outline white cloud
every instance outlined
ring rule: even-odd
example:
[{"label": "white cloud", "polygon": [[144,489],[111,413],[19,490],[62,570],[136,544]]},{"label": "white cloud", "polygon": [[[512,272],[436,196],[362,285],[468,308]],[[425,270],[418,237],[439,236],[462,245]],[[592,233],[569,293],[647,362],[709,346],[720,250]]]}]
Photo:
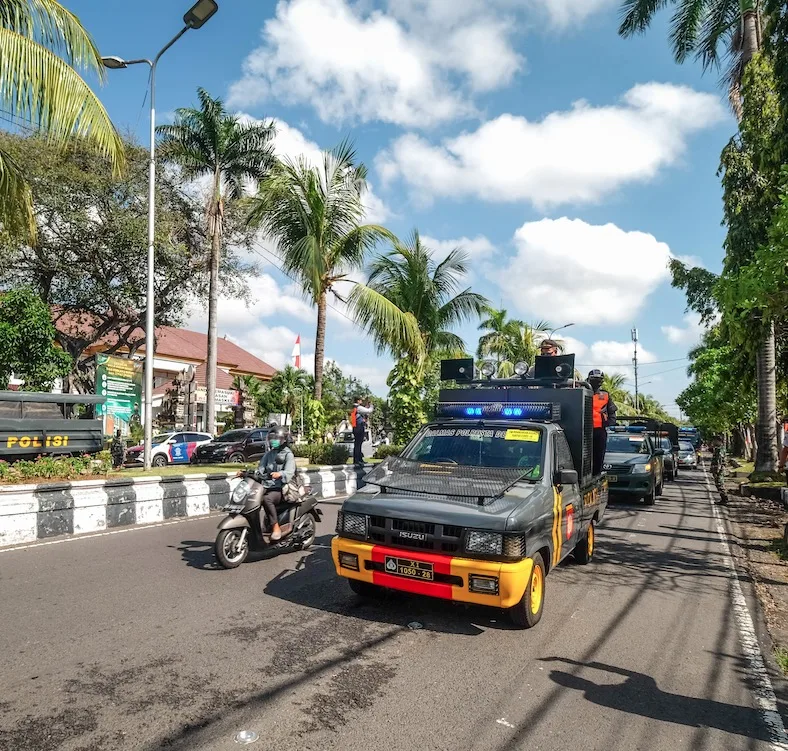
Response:
[{"label": "white cloud", "polygon": [[612,224],[591,225],[579,219],[571,220],[565,217],[525,223],[514,235],[517,254],[506,261],[487,266],[487,275],[499,285],[509,305],[514,309],[535,318],[558,322],[571,321],[580,324],[624,323],[633,321],[649,294],[669,276],[667,265],[671,255],[668,246],[647,233],[625,231]]},{"label": "white cloud", "polygon": [[[629,341],[600,340],[588,345],[571,337],[564,337],[565,345],[565,352],[576,354],[576,365],[584,377],[591,369],[600,368],[608,374],[621,374],[631,381],[634,377],[634,371],[631,364],[634,352],[633,343]],[[639,345],[638,350],[638,358],[640,364],[655,362],[657,358],[655,354]]]},{"label": "white cloud", "polygon": [[355,376],[363,384],[367,385],[375,395],[385,397],[389,391],[386,382],[390,371],[393,366],[391,362],[385,359],[378,359],[375,365],[342,364],[338,363],[338,366],[345,376]]},{"label": "white cloud", "polygon": [[684,327],[679,327],[671,325],[662,326],[661,330],[671,344],[686,346],[690,348],[699,344],[706,329],[700,322],[698,315],[690,313],[684,316]]},{"label": "white cloud", "polygon": [[[510,43],[513,27],[506,14],[487,12],[481,0],[461,0],[455,3],[389,0],[389,12],[344,0],[279,0],[274,18],[266,21],[262,31],[262,44],[245,59],[242,77],[230,87],[229,102],[246,108],[276,100],[289,104],[310,104],[324,121],[336,122],[377,120],[410,127],[424,127],[474,113],[470,97],[475,92],[495,89],[508,84],[523,62]],[[497,9],[513,5],[507,0],[496,0]]]},{"label": "white cloud", "polygon": [[617,4],[618,0],[548,0],[544,5],[544,10],[553,24],[558,27],[565,27],[576,25],[598,11]]},{"label": "white cloud", "polygon": [[624,185],[652,180],[660,170],[677,163],[685,152],[689,136],[720,121],[725,113],[717,95],[697,92],[687,87],[653,82],[632,87],[617,104],[595,107],[584,101],[576,102],[570,110],[550,113],[539,122],[505,113],[474,130],[434,145],[416,134],[404,134],[377,156],[376,165],[385,182],[399,179],[408,183],[416,197],[426,201],[436,197],[474,197],[489,201],[512,202],[527,201],[538,207],[597,202]]},{"label": "white cloud", "polygon": [[420,238],[423,245],[433,251],[434,257],[438,260],[442,260],[448,256],[450,252],[456,248],[461,248],[472,258],[495,252],[495,248],[488,238],[482,235],[478,235],[474,238],[470,238],[463,236],[455,239],[439,240],[426,235],[421,235]]}]

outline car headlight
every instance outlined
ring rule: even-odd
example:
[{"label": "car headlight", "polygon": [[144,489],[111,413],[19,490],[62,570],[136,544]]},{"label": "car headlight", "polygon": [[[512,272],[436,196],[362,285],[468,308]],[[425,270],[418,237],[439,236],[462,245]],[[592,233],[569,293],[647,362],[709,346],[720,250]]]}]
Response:
[{"label": "car headlight", "polygon": [[633,474],[647,474],[651,472],[652,466],[650,462],[645,464],[638,464],[634,465],[632,470]]},{"label": "car headlight", "polygon": [[474,530],[470,530],[468,533],[465,547],[467,552],[471,552],[489,555],[502,555],[503,547],[503,535],[499,533]]},{"label": "car headlight", "polygon": [[361,537],[366,537],[367,529],[367,519],[366,515],[348,512],[339,512],[337,519],[337,524],[336,529],[337,533],[345,533],[355,535]]}]

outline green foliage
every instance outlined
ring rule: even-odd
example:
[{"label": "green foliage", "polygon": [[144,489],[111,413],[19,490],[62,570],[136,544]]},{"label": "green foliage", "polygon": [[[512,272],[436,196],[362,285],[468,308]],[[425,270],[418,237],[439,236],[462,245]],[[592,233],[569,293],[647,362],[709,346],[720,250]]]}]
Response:
[{"label": "green foliage", "polygon": [[377,447],[373,458],[382,460],[392,456],[399,456],[405,447],[404,445],[390,444],[388,445],[381,445]]},{"label": "green foliage", "polygon": [[24,381],[23,389],[29,391],[50,391],[56,378],[68,375],[72,366],[71,358],[54,344],[55,330],[49,308],[39,296],[28,286],[11,290],[0,298],[0,388],[7,388],[11,374]]},{"label": "green foliage", "polygon": [[507,318],[507,311],[488,307],[486,311],[488,317],[480,323],[479,330],[486,332],[480,337],[477,349],[477,358],[483,359],[492,358],[499,362],[498,377],[511,377],[514,373],[514,365],[518,362],[525,362],[531,365],[535,362],[535,358],[539,353],[539,347],[541,340],[547,337],[551,329],[551,325],[545,321],[528,324],[520,320]]},{"label": "green foliage", "polygon": [[306,401],[312,385],[311,377],[303,369],[297,369],[288,364],[274,376],[266,390],[272,392],[265,396],[274,404],[276,399],[281,407],[281,411],[291,416],[292,424],[296,425],[296,417],[300,418],[300,405],[303,398],[306,411]]},{"label": "green foliage", "polygon": [[394,432],[394,441],[398,444],[407,444],[426,421],[424,390],[424,377],[418,364],[406,358],[399,361],[389,375],[388,384],[390,388],[389,399],[392,425]]},{"label": "green foliage", "polygon": [[34,482],[46,480],[68,480],[83,479],[88,476],[106,475],[112,468],[112,459],[109,451],[103,451],[94,456],[86,455],[75,457],[64,457],[42,456],[32,460],[21,460],[11,463],[0,461],[0,483],[13,483]]},{"label": "green foliage", "polygon": [[320,443],[323,441],[326,428],[326,421],[325,410],[321,402],[310,398],[304,405],[304,426],[305,438],[311,443]]},{"label": "green foliage", "polygon": [[310,464],[321,466],[336,466],[346,464],[351,455],[349,450],[346,446],[334,444],[322,443],[313,444],[311,443],[293,446],[293,451],[296,457],[304,457],[308,459]]},{"label": "green foliage", "polygon": [[[32,247],[23,236],[0,236],[0,289],[30,286],[55,313],[58,343],[73,360],[72,384],[77,390],[92,391],[94,373],[84,352],[101,339],[114,341],[113,349],[128,347],[133,351],[144,342],[143,332],[146,304],[146,278],[148,151],[127,143],[127,168],[119,177],[102,158],[80,150],[63,153],[42,138],[0,134],[0,148],[11,155],[30,180],[38,225],[38,240]],[[207,259],[210,245],[204,224],[204,201],[187,193],[182,175],[168,169],[157,174],[155,313],[156,325],[179,325],[188,303],[205,295]],[[225,239],[227,247],[221,269],[222,295],[242,296],[247,288],[244,278],[252,269],[240,259],[239,250],[248,245],[252,236],[233,209],[225,213]]]},{"label": "green foliage", "polygon": [[323,376],[323,388],[322,403],[324,407],[326,423],[333,430],[344,420],[348,417],[355,397],[360,396],[366,399],[372,396],[370,388],[352,376],[345,376],[335,362],[328,360],[325,365]]}]

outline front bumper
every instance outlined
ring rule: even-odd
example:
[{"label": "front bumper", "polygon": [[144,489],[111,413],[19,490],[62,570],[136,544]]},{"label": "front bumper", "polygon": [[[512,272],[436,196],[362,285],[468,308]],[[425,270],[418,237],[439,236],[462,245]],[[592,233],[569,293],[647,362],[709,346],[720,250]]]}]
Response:
[{"label": "front bumper", "polygon": [[[344,577],[355,579],[383,587],[448,600],[505,608],[513,607],[522,599],[531,575],[533,561],[527,558],[514,562],[487,561],[433,554],[425,551],[413,551],[366,543],[336,536],[332,540],[332,555],[337,574]],[[436,581],[423,581],[387,573],[382,569],[387,556],[433,564]],[[487,594],[473,592],[469,589],[469,575],[498,578],[498,594]],[[359,571],[341,567],[339,561],[339,552],[357,555],[359,566]]]},{"label": "front bumper", "polygon": [[627,475],[618,475],[615,482],[608,481],[609,493],[643,496],[647,495],[650,491],[654,482],[654,478],[649,474],[631,474]]},{"label": "front bumper", "polygon": [[684,467],[697,468],[697,460],[687,460],[679,459],[678,463],[679,467]]}]

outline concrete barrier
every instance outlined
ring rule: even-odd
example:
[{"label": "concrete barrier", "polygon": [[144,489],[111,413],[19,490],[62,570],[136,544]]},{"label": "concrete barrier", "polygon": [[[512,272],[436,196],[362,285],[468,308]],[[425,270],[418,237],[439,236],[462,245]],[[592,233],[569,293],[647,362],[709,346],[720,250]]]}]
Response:
[{"label": "concrete barrier", "polygon": [[[219,509],[227,504],[231,490],[238,481],[232,473],[216,474],[192,474],[166,477],[154,476],[87,480],[40,484],[0,486],[0,547],[24,544],[56,536],[94,533],[120,527],[149,524],[175,518],[207,515],[213,509]],[[367,470],[346,466],[333,466],[310,470],[298,469],[306,485],[310,485],[317,497],[330,498],[347,495],[355,491]]]}]

